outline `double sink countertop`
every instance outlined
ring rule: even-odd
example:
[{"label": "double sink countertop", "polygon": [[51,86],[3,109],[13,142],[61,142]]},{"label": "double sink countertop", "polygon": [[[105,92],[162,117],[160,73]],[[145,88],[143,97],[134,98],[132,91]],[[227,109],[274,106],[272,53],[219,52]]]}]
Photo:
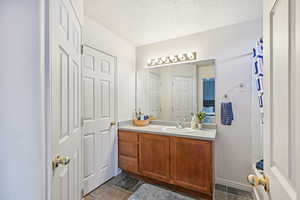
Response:
[{"label": "double sink countertop", "polygon": [[211,126],[212,125],[206,126],[205,127],[205,124],[203,129],[193,129],[188,127],[182,128],[178,128],[176,127],[176,123],[172,122],[154,121],[152,121],[149,125],[141,127],[142,126],[134,126],[131,122],[127,121],[125,122],[120,122],[118,128],[118,130],[122,131],[135,132],[140,132],[145,133],[162,135],[175,136],[187,138],[197,139],[204,140],[215,140],[216,138],[216,127],[215,125]]}]

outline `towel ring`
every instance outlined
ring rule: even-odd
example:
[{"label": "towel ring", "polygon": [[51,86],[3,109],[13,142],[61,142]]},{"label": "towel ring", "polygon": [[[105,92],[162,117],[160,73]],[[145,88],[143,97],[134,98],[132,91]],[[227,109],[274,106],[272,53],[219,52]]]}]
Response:
[{"label": "towel ring", "polygon": [[224,94],[223,98],[227,100],[231,98],[229,96],[228,93],[235,89],[240,88],[244,88],[245,86],[243,82],[240,83],[240,84],[236,86],[231,88]]}]

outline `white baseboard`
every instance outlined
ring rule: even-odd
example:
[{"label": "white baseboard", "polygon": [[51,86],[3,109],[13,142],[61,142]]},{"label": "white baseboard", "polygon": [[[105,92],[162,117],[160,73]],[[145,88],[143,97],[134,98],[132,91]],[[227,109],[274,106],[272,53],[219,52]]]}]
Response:
[{"label": "white baseboard", "polygon": [[263,200],[260,198],[259,191],[256,189],[258,188],[253,187],[253,192],[254,196],[253,194],[254,200]]},{"label": "white baseboard", "polygon": [[122,171],[120,168],[117,168],[115,171],[114,176],[115,176],[119,175]]},{"label": "white baseboard", "polygon": [[[254,196],[254,200],[263,200],[264,198],[263,193],[264,195],[264,190],[262,186],[257,186],[259,187],[253,187],[253,191],[254,195],[252,196]],[[255,175],[259,177],[263,176],[262,175],[256,168],[255,164],[253,164],[252,169],[252,173]]]},{"label": "white baseboard", "polygon": [[226,179],[220,178],[216,178],[215,180],[217,185],[218,184],[219,184],[227,186],[238,189],[246,191],[251,192],[253,191],[251,186],[246,184],[241,183]]}]

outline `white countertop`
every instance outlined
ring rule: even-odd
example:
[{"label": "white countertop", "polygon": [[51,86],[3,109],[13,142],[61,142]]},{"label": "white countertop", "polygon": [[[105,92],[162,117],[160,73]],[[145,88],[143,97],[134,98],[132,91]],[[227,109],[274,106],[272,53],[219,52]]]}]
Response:
[{"label": "white countertop", "polygon": [[145,133],[163,135],[176,136],[180,137],[197,139],[206,140],[215,140],[216,136],[216,129],[195,129],[187,128],[179,129],[174,126],[154,125],[151,124],[147,126],[141,127],[129,124],[127,125],[123,125],[118,127],[118,130],[124,131],[141,132]]}]

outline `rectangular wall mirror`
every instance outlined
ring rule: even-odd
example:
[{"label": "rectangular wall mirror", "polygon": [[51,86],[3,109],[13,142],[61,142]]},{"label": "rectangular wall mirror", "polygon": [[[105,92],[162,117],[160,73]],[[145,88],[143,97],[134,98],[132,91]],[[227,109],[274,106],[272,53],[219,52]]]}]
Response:
[{"label": "rectangular wall mirror", "polygon": [[137,102],[136,108],[158,120],[167,121],[178,121],[187,122],[191,121],[192,113],[197,113],[201,111],[206,112],[206,118],[203,123],[215,123],[215,72],[214,61],[200,61],[192,63],[172,65],[154,68],[148,68],[142,69],[137,72],[137,94],[136,98]]}]

